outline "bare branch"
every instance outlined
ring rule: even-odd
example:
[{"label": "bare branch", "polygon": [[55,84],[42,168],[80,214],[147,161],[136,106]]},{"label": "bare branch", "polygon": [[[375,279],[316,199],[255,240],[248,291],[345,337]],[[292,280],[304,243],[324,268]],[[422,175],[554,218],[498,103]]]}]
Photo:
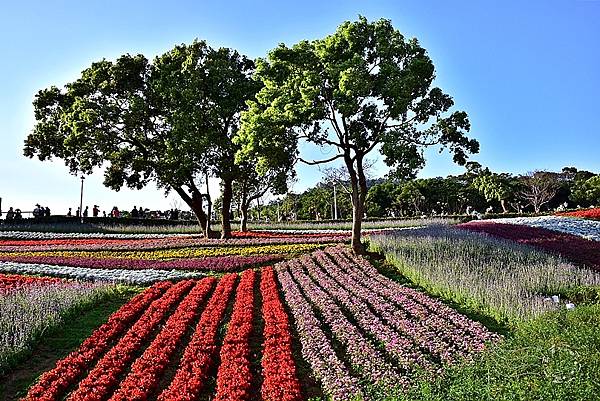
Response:
[{"label": "bare branch", "polygon": [[343,154],[339,154],[329,159],[314,161],[307,161],[301,158],[297,158],[299,159],[297,160],[308,165],[313,165],[324,164],[335,160],[343,157]]}]

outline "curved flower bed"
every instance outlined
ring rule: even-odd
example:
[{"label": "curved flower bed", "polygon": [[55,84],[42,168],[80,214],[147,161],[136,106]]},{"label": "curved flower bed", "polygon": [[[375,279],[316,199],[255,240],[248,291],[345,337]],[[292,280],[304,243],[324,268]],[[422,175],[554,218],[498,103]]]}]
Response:
[{"label": "curved flower bed", "polygon": [[600,241],[600,221],[580,219],[571,217],[553,216],[539,216],[537,217],[522,217],[484,220],[487,222],[503,224],[520,225],[539,228],[556,231],[581,237],[589,240]]},{"label": "curved flower bed", "polygon": [[67,266],[61,266],[42,264],[34,264],[14,262],[0,262],[0,272],[22,274],[36,275],[37,274],[75,279],[95,281],[107,281],[121,283],[143,285],[151,284],[158,281],[165,280],[177,280],[202,277],[203,273],[180,271],[173,271],[150,269],[141,270],[119,269],[108,269],[90,268]]},{"label": "curved flower bed", "polygon": [[60,239],[22,240],[0,239],[0,251],[10,252],[21,251],[55,251],[64,250],[79,251],[152,250],[193,247],[198,248],[225,247],[244,247],[270,245],[315,244],[327,244],[350,241],[348,235],[278,235],[262,237],[236,238],[224,240],[218,239],[205,239],[188,236],[182,237],[168,237],[152,239]]},{"label": "curved flower bed", "polygon": [[0,274],[0,294],[5,294],[11,291],[30,286],[54,283],[60,283],[63,281],[59,278],[39,277],[32,277],[19,275],[9,274],[11,275],[4,274]]},{"label": "curved flower bed", "polygon": [[95,258],[136,259],[155,260],[159,260],[179,258],[188,258],[209,257],[241,255],[239,256],[258,255],[281,254],[298,254],[312,251],[325,245],[319,244],[308,244],[301,243],[297,244],[259,245],[258,246],[238,247],[198,248],[183,248],[145,251],[130,250],[126,251],[32,251],[0,252],[0,260],[6,256],[12,257],[31,256],[41,256]]},{"label": "curved flower bed", "polygon": [[557,253],[576,263],[583,264],[600,272],[600,241],[587,240],[578,236],[538,227],[533,227],[522,225],[499,223],[484,221],[473,221],[457,226],[468,230],[486,233],[495,236],[534,246],[550,252]]},{"label": "curved flower bed", "polygon": [[151,239],[173,237],[198,237],[198,234],[141,234],[119,233],[58,233],[46,232],[24,231],[0,231],[0,238],[11,239],[22,239],[26,240],[37,239],[79,239],[83,238],[94,239],[92,238],[101,239]]},{"label": "curved flower bed", "polygon": [[591,208],[593,209],[580,210],[569,212],[558,213],[557,215],[574,217],[590,219],[599,219],[600,221],[600,208]]},{"label": "curved flower bed", "polygon": [[[374,384],[384,385],[392,394],[395,388],[403,388],[410,383],[412,374],[417,370],[436,372],[444,365],[453,363],[483,349],[486,343],[500,340],[499,336],[425,294],[398,284],[380,275],[366,260],[354,256],[346,248],[334,247],[277,265],[278,277],[298,328],[303,354],[330,397],[343,400],[359,398]],[[329,338],[328,331],[343,348],[336,353]],[[346,370],[344,362],[351,364],[353,372]],[[347,361],[340,361],[337,355],[344,355]],[[322,316],[322,323],[317,316]]]}]

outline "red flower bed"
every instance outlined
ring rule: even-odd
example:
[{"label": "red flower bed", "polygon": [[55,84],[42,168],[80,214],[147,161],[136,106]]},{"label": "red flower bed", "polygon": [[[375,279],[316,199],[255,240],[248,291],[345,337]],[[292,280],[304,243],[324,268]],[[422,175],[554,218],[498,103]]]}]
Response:
[{"label": "red flower bed", "polygon": [[256,272],[252,270],[246,270],[242,275],[238,288],[232,315],[220,354],[221,363],[218,369],[215,401],[239,400],[240,401],[252,399],[250,391],[252,376],[250,369],[250,355],[249,340],[252,330],[252,326],[254,299],[253,291]]},{"label": "red flower bed", "polygon": [[196,400],[205,384],[217,352],[217,332],[224,315],[230,295],[233,289],[237,276],[236,274],[229,274],[221,279],[219,284],[202,315],[191,340],[185,350],[178,369],[170,385],[158,396],[158,401],[189,401]]},{"label": "red flower bed", "polygon": [[52,401],[61,398],[67,388],[76,383],[82,374],[87,371],[118,337],[123,334],[147,307],[172,286],[170,282],[159,282],[135,297],[110,316],[107,322],[97,329],[81,344],[79,348],[57,363],[55,368],[43,374],[35,385],[31,387],[25,399],[29,401]]},{"label": "red flower bed", "polygon": [[331,232],[317,233],[285,232],[267,231],[250,231],[246,232],[232,231],[232,237],[237,238],[306,238],[329,237],[350,237],[348,232],[333,233]]},{"label": "red flower bed", "polygon": [[35,285],[51,283],[57,283],[62,282],[62,279],[57,278],[37,277],[33,277],[17,275],[9,275],[0,273],[0,292],[6,291],[31,285]]},{"label": "red flower bed", "polygon": [[594,208],[590,209],[584,210],[579,210],[571,212],[556,213],[559,215],[564,216],[594,219],[600,219],[600,208]]},{"label": "red flower bed", "polygon": [[[104,400],[123,401],[128,400],[191,401],[207,396],[204,390],[216,371],[216,389],[209,397],[216,401],[235,400],[302,401],[296,365],[293,357],[291,326],[279,293],[273,268],[266,267],[263,274],[254,269],[244,271],[237,287],[238,274],[228,274],[220,278],[208,277],[201,280],[186,280],[178,283],[160,282],[135,297],[116,312],[75,351],[58,363],[54,369],[43,374],[24,399],[28,401],[40,400],[97,401]],[[250,342],[255,318],[255,287],[259,278],[262,301],[261,316],[264,320],[262,352],[251,352]],[[234,290],[236,295],[223,344],[219,345],[219,335]],[[253,387],[257,377],[251,366],[260,361],[262,368],[262,386],[260,391]],[[169,383],[163,382],[171,369],[176,370]],[[188,331],[194,332],[186,344]],[[1,280],[12,276],[0,275]],[[183,350],[181,358],[175,358]]]},{"label": "red flower bed", "polygon": [[302,397],[295,364],[292,353],[292,341],[289,320],[282,303],[275,280],[273,268],[269,267],[262,270],[260,288],[263,301],[262,308],[262,313],[264,321],[264,331],[263,356],[261,361],[262,367],[263,380],[261,392],[263,400],[276,401],[301,401]]},{"label": "red flower bed", "polygon": [[70,401],[95,401],[105,399],[119,382],[121,376],[129,366],[140,349],[164,319],[172,307],[176,305],[196,282],[190,280],[180,282],[170,288],[161,298],[154,302],[113,348],[111,348],[88,374],[85,379],[80,382],[78,388],[66,399]]},{"label": "red flower bed", "polygon": [[467,223],[459,225],[460,228],[480,232],[515,241],[521,243],[535,246],[548,251],[557,253],[576,263],[585,265],[596,270],[600,270],[600,242],[585,239],[581,237],[542,228],[520,225],[504,224],[489,222],[472,221]]},{"label": "red flower bed", "polygon": [[137,359],[131,368],[130,372],[111,399],[117,401],[129,401],[134,400],[145,401],[156,388],[166,368],[181,342],[190,324],[199,313],[199,309],[216,281],[216,278],[207,278],[199,281],[185,299],[181,302],[176,311],[170,317],[158,335],[145,351],[143,355]]}]

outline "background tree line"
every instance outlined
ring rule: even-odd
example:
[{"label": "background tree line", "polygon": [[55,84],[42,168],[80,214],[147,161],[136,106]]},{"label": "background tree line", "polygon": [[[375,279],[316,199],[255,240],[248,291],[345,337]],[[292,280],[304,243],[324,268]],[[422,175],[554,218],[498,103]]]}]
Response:
[{"label": "background tree line", "polygon": [[[468,162],[465,173],[443,177],[401,180],[391,177],[369,180],[365,217],[389,218],[428,215],[462,215],[470,212],[513,213],[539,213],[550,210],[585,207],[600,205],[600,175],[572,167],[565,167],[559,172],[537,171],[519,175],[493,172],[476,162]],[[254,205],[251,211],[253,219],[260,217],[273,221],[282,220],[325,220],[334,219],[334,185],[336,190],[338,219],[352,219],[352,204],[343,182],[334,182],[326,175],[321,182],[299,194],[290,193],[265,205]]]}]

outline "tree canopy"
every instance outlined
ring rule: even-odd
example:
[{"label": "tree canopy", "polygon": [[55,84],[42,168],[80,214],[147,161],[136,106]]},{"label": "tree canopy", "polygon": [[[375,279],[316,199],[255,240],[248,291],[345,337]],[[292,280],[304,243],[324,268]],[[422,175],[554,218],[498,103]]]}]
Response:
[{"label": "tree canopy", "polygon": [[297,155],[298,140],[304,140],[320,146],[332,146],[337,152],[325,160],[305,161],[311,165],[341,159],[348,170],[352,192],[353,214],[353,232],[352,245],[355,252],[363,252],[360,234],[367,190],[367,183],[363,166],[366,155],[377,148],[384,157],[384,161],[400,176],[411,176],[424,165],[423,147],[439,145],[452,151],[454,162],[465,164],[468,154],[478,152],[478,142],[465,136],[470,127],[466,112],[459,111],[449,112],[453,104],[452,98],[434,85],[435,71],[432,61],[416,39],[407,39],[385,18],[372,23],[361,17],[356,21],[343,23],[336,32],[322,39],[301,42],[291,47],[282,44],[268,53],[268,57],[257,61],[255,77],[264,85],[242,116],[242,128],[237,140],[243,147],[237,158],[257,157],[259,169]]},{"label": "tree canopy", "polygon": [[[220,177],[231,202],[231,183],[237,172],[234,162],[236,147],[232,140],[238,130],[240,112],[246,108],[246,101],[253,98],[261,84],[251,78],[254,68],[254,62],[236,51],[228,49],[213,49],[203,41],[196,41],[189,45],[180,45],[150,62],[142,55],[123,55],[115,61],[102,60],[83,71],[80,78],[61,89],[55,86],[39,91],[34,102],[36,125],[25,141],[24,154],[29,157],[37,156],[41,161],[56,157],[63,159],[73,174],[91,174],[94,168],[106,166],[104,173],[104,184],[117,191],[124,186],[139,189],[152,182],[167,191],[175,190],[195,213],[201,226],[205,228],[207,219],[202,206],[206,196],[199,188],[202,180],[209,175]],[[223,212],[223,235],[228,236],[229,212]],[[224,202],[223,209],[230,207]]]}]

